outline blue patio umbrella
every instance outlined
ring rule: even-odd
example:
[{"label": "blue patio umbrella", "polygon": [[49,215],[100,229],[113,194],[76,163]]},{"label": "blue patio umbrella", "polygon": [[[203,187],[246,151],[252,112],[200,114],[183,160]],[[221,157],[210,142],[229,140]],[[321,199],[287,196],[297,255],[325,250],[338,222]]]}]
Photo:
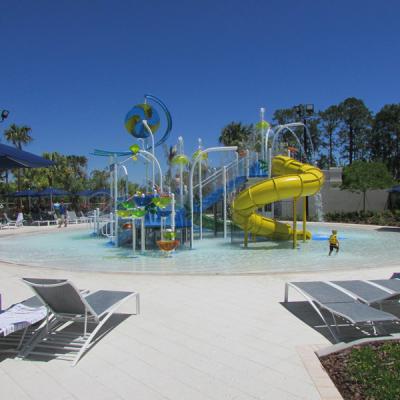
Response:
[{"label": "blue patio umbrella", "polygon": [[28,189],[26,190],[18,191],[10,194],[11,197],[38,197],[38,192],[34,190]]},{"label": "blue patio umbrella", "polygon": [[388,192],[393,193],[400,193],[400,185],[395,185],[397,186],[393,186],[390,190],[389,188]]},{"label": "blue patio umbrella", "polygon": [[0,144],[0,169],[28,168],[34,168],[49,167],[55,164],[54,162],[41,157],[36,155],[29,152],[23,151],[13,147],[2,144]]},{"label": "blue patio umbrella", "polygon": [[51,210],[52,208],[53,210],[53,196],[60,196],[69,195],[70,193],[64,190],[50,187],[38,192],[37,196],[40,197],[50,197]]},{"label": "blue patio umbrella", "polygon": [[30,210],[31,206],[31,197],[38,197],[38,192],[34,190],[28,189],[26,190],[18,191],[11,194],[9,195],[12,197],[17,197],[19,198],[26,197],[28,198],[29,208]]}]

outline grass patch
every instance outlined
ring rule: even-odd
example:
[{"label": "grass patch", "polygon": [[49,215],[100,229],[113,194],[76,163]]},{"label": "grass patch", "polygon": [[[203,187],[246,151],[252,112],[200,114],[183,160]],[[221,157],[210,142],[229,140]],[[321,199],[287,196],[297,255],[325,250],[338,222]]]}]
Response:
[{"label": "grass patch", "polygon": [[400,399],[400,341],[394,340],[392,341],[379,341],[356,346],[338,353],[331,354],[320,359],[321,362],[345,400],[379,400]]}]

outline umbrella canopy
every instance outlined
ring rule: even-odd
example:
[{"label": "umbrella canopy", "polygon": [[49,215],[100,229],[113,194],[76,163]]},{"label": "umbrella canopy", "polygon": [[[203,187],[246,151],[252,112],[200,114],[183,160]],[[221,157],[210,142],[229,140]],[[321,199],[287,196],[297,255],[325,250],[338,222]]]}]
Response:
[{"label": "umbrella canopy", "polygon": [[25,168],[32,168],[49,167],[55,164],[54,162],[28,152],[20,150],[16,148],[2,144],[0,144],[0,169]]},{"label": "umbrella canopy", "polygon": [[395,193],[400,193],[400,185],[396,185],[398,186],[393,186],[392,188],[388,190],[388,192]]},{"label": "umbrella canopy", "polygon": [[85,197],[105,196],[110,196],[110,190],[108,189],[99,189],[93,190],[87,189],[77,193],[78,196]]},{"label": "umbrella canopy", "polygon": [[69,195],[70,193],[64,190],[60,189],[53,188],[49,187],[51,188],[47,188],[37,193],[37,196],[41,197],[54,196],[60,196]]},{"label": "umbrella canopy", "polygon": [[97,190],[93,190],[91,194],[90,195],[91,197],[98,196],[110,196],[110,190],[108,189],[99,189]]},{"label": "umbrella canopy", "polygon": [[10,194],[11,197],[36,197],[38,196],[38,192],[34,190],[28,189],[27,190],[19,191],[15,192]]},{"label": "umbrella canopy", "polygon": [[83,197],[87,197],[91,196],[92,190],[88,189],[84,190],[83,190],[77,193],[77,195]]}]

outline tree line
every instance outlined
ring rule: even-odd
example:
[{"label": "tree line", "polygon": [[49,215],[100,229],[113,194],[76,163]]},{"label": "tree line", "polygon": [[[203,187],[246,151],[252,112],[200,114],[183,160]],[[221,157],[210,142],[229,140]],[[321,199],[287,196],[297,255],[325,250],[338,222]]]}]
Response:
[{"label": "tree line", "polygon": [[[400,104],[386,104],[376,113],[371,112],[362,99],[350,97],[337,104],[328,107],[315,113],[313,117],[307,119],[307,125],[310,131],[315,151],[317,164],[322,168],[351,165],[355,161],[378,162],[385,164],[395,180],[400,179]],[[254,126],[236,122],[232,122],[222,129],[219,141],[225,145],[237,145],[242,148],[252,142],[255,150],[259,149],[260,143],[259,134]],[[300,121],[294,109],[277,109],[273,114],[273,125],[285,124]],[[302,128],[295,128],[298,138],[303,142]],[[283,139],[290,145],[297,146],[291,137],[287,136]]]},{"label": "tree line", "polygon": [[[73,194],[86,189],[90,189],[95,190],[107,188],[109,185],[110,172],[106,169],[102,170],[94,169],[89,174],[87,170],[88,164],[88,160],[85,156],[77,155],[63,155],[57,152],[48,152],[42,154],[43,158],[51,160],[56,164],[50,168],[20,169],[10,170],[15,177],[15,181],[10,182],[8,178],[9,171],[3,171],[3,181],[1,184],[1,190],[3,194],[15,191],[30,189],[40,190],[49,187],[65,190]],[[12,124],[4,132],[4,138],[11,144],[21,150],[34,140],[31,134],[32,129],[29,126]]]}]

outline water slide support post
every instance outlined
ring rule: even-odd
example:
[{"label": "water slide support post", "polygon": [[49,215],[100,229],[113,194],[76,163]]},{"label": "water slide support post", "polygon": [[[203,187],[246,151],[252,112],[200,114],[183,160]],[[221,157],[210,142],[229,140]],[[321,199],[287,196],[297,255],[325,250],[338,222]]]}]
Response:
[{"label": "water slide support post", "polygon": [[303,209],[303,242],[307,241],[306,240],[306,233],[307,215],[307,204],[306,197],[303,197],[303,203],[302,201]]},{"label": "water slide support post", "polygon": [[293,198],[293,238],[293,249],[296,249],[297,243],[297,198]]}]

